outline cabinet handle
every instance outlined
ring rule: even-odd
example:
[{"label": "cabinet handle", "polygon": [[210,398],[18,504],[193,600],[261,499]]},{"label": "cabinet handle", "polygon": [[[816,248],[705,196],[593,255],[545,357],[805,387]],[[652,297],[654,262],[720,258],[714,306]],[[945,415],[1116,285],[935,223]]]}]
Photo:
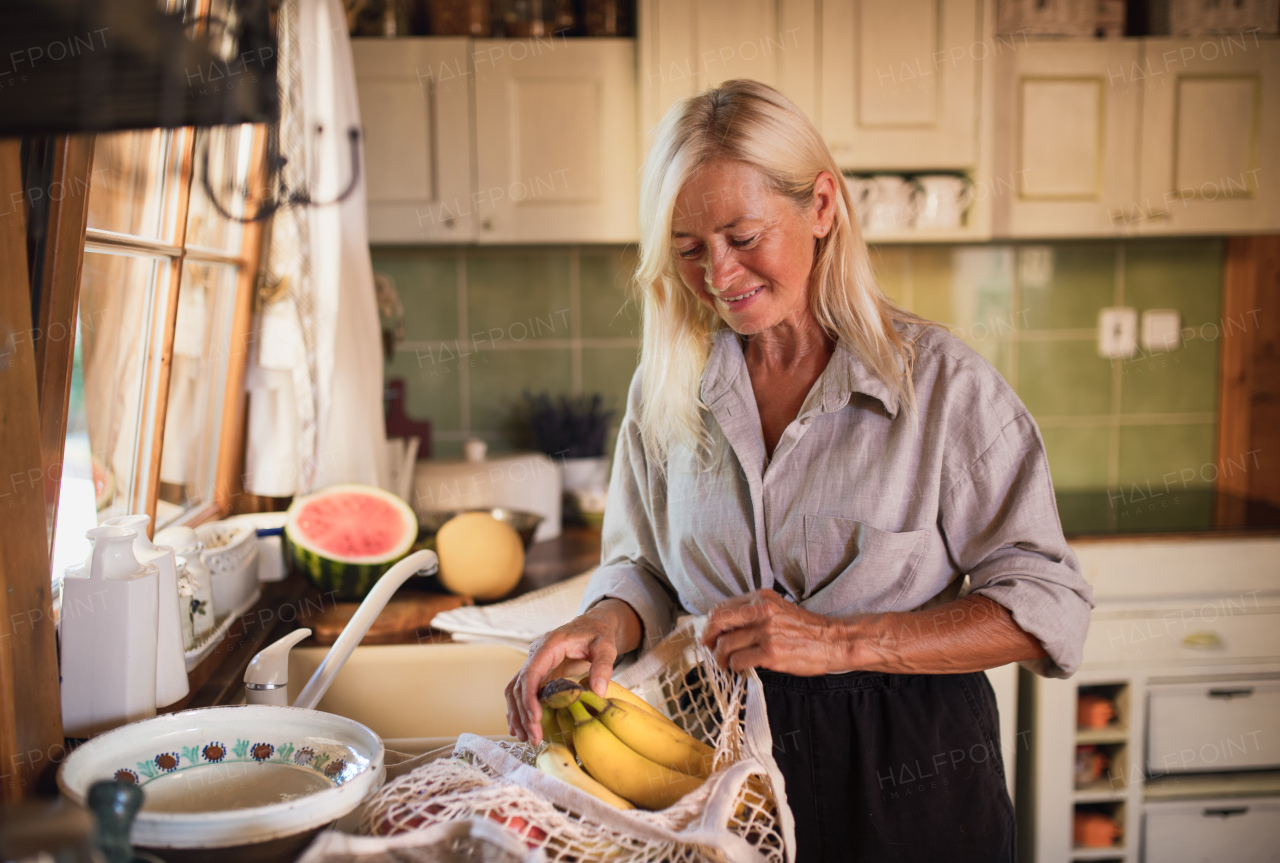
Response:
[{"label": "cabinet handle", "polygon": [[1209,698],[1228,700],[1235,698],[1251,697],[1255,691],[1253,687],[1242,687],[1244,688],[1224,689],[1210,689],[1207,694]]},{"label": "cabinet handle", "polygon": [[1201,631],[1188,634],[1182,640],[1182,646],[1193,649],[1204,650],[1215,650],[1223,648],[1223,641],[1217,633],[1209,631]]},{"label": "cabinet handle", "polygon": [[1202,813],[1204,817],[1215,817],[1225,819],[1234,816],[1241,816],[1248,813],[1250,807],[1234,807],[1230,808],[1205,808]]},{"label": "cabinet handle", "polygon": [[488,218],[482,219],[481,225],[482,229],[486,230],[490,230],[492,227],[492,221]]},{"label": "cabinet handle", "polygon": [[444,226],[448,229],[452,229],[455,224],[455,219],[451,216],[447,216],[443,221]]}]

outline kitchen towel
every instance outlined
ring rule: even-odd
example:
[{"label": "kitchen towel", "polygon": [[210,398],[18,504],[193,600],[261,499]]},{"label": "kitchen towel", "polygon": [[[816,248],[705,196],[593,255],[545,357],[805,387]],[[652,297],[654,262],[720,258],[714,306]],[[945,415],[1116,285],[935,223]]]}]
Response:
[{"label": "kitchen towel", "polygon": [[468,606],[436,614],[431,627],[450,633],[454,641],[504,644],[527,653],[532,642],[547,632],[565,624],[577,616],[579,604],[595,567],[589,571],[506,602],[490,605]]}]

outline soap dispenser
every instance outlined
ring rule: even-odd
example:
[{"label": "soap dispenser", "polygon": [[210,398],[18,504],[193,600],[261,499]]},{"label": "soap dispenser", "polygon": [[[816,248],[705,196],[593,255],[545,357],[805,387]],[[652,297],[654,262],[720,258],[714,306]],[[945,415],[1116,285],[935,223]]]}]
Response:
[{"label": "soap dispenser", "polygon": [[157,640],[156,707],[163,707],[177,702],[188,694],[189,688],[181,623],[177,569],[174,550],[167,546],[157,546],[148,538],[146,530],[150,519],[145,513],[115,517],[105,521],[104,525],[131,528],[137,532],[133,548],[136,557],[140,563],[155,565],[158,569],[158,619]]},{"label": "soap dispenser", "polygon": [[69,569],[64,580],[61,628],[61,694],[64,734],[69,737],[85,737],[156,714],[156,656],[158,620],[157,566],[139,563],[133,551],[136,530],[119,526],[100,526],[85,533],[93,544],[88,572]]}]

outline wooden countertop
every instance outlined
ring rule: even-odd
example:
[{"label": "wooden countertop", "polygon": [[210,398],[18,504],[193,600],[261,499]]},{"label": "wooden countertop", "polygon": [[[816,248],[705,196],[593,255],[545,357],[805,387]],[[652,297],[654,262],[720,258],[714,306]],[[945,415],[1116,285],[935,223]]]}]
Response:
[{"label": "wooden countertop", "polygon": [[[190,708],[237,703],[243,692],[243,673],[258,650],[299,628],[310,626],[323,616],[349,614],[356,604],[335,603],[298,575],[291,575],[279,582],[262,584],[262,598],[256,606],[233,623],[222,643],[190,674],[191,692],[185,699],[160,711],[164,714]],[[583,572],[599,563],[601,548],[600,531],[585,527],[568,527],[557,538],[532,545],[526,556],[524,575],[513,592],[505,600],[536,590]],[[404,613],[408,605],[430,606],[435,611],[461,602],[449,602],[437,586],[417,587],[412,581],[395,594],[404,620],[414,616]],[[419,643],[450,640],[447,634],[429,628],[430,611],[417,610],[419,621],[427,625],[403,631],[382,633],[376,643]],[[315,645],[315,639],[306,639],[302,645]]]}]

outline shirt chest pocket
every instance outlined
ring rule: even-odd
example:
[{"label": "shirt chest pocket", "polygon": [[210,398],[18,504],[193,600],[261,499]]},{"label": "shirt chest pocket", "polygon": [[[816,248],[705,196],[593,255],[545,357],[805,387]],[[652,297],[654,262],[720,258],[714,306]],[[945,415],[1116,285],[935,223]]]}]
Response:
[{"label": "shirt chest pocket", "polygon": [[895,604],[908,588],[926,550],[929,529],[898,533],[881,530],[853,519],[806,514],[804,518],[806,598],[801,604],[807,609],[821,614],[836,615],[875,611],[897,610]]}]

